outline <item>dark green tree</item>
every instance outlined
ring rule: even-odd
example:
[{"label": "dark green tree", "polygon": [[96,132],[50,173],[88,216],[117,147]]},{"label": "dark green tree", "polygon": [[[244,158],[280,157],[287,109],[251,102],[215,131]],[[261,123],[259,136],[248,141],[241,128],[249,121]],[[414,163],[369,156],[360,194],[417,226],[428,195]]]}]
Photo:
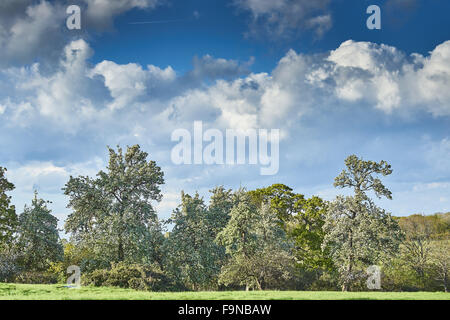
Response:
[{"label": "dark green tree", "polygon": [[60,241],[57,225],[58,219],[51,214],[51,210],[47,206],[50,202],[44,200],[39,198],[36,191],[35,196],[30,206],[25,206],[24,210],[19,217],[17,245],[20,264],[28,271],[43,271],[47,270],[51,263],[62,260],[63,254],[63,248]]},{"label": "dark green tree", "polygon": [[230,218],[230,212],[233,206],[234,202],[234,196],[232,190],[227,190],[222,186],[220,186],[210,190],[211,196],[207,214],[207,221],[211,234],[214,239],[221,230],[225,227],[228,222]]},{"label": "dark green tree", "polygon": [[217,278],[219,274],[224,250],[214,243],[215,228],[217,228],[216,222],[220,224],[220,219],[213,221],[207,220],[213,217],[220,218],[217,210],[214,215],[210,215],[203,199],[197,194],[193,197],[182,192],[181,197],[181,203],[179,207],[175,209],[169,222],[174,224],[172,231],[169,234],[168,244],[169,260],[168,258],[170,272],[181,282],[187,287],[193,290],[208,290],[217,288]]},{"label": "dark green tree", "polygon": [[149,258],[157,254],[151,244],[156,238],[153,232],[159,229],[157,216],[151,201],[160,201],[162,197],[160,187],[164,182],[163,173],[155,161],[147,161],[148,154],[140,149],[139,145],[128,147],[125,155],[120,147],[116,150],[109,148],[109,162],[106,172],[100,171],[95,179],[82,176],[75,178],[71,176],[63,191],[70,199],[68,207],[73,209],[73,213],[66,220],[65,229],[72,234],[74,240],[92,248],[97,256],[102,258],[103,263],[126,261],[131,262],[147,262]]},{"label": "dark green tree", "polygon": [[257,207],[262,207],[265,203],[269,204],[271,209],[276,213],[282,227],[288,236],[295,243],[294,254],[300,268],[315,272],[316,276],[320,276],[321,272],[332,267],[332,263],[327,253],[323,251],[321,247],[323,242],[324,232],[322,229],[324,221],[326,203],[320,198],[315,196],[307,200],[302,194],[295,193],[289,186],[281,184],[275,184],[266,188],[249,191],[250,196]]},{"label": "dark green tree", "polygon": [[254,289],[281,288],[280,284],[292,279],[294,263],[292,252],[292,245],[287,238],[277,214],[267,203],[258,208],[249,193],[242,189],[236,192],[235,204],[231,210],[229,220],[226,226],[218,235],[216,241],[225,247],[228,258],[227,262],[222,268],[219,280],[223,285],[239,285]]},{"label": "dark green tree", "polygon": [[14,189],[14,185],[6,179],[5,174],[7,170],[6,168],[0,167],[0,250],[5,247],[11,245],[17,224],[17,217],[16,213],[15,208],[11,203],[11,197],[6,194]]}]

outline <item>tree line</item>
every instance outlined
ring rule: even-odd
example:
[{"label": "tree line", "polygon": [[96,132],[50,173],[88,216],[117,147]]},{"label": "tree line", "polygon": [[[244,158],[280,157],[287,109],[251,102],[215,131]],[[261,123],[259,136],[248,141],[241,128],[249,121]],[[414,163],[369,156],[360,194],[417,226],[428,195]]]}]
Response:
[{"label": "tree line", "polygon": [[148,160],[148,154],[137,145],[122,150],[109,148],[109,160],[107,168],[93,177],[83,176],[71,177],[62,190],[69,200],[68,205],[72,212],[65,221],[64,229],[70,235],[70,239],[60,239],[56,220],[46,202],[36,192],[30,206],[26,206],[19,216],[8,195],[15,187],[5,178],[6,169],[0,166],[0,281],[30,283],[48,283],[65,282],[67,269],[71,264],[81,267],[83,284],[101,286],[116,286],[155,291],[206,290],[366,290],[367,268],[374,264],[382,269],[382,290],[448,290],[450,214],[418,215],[398,218],[378,207],[371,197],[392,199],[392,194],[380,178],[392,174],[392,167],[385,161],[377,162],[364,160],[352,154],[345,161],[345,169],[335,178],[334,187],[352,189],[352,196],[338,196],[332,201],[326,201],[316,196],[308,198],[285,185],[278,184],[254,190],[239,189],[235,191],[219,186],[211,190],[208,204],[199,194],[181,193],[181,202],[169,219],[160,220],[154,208],[155,203],[162,199],[161,187],[164,183],[164,174],[156,162]]}]

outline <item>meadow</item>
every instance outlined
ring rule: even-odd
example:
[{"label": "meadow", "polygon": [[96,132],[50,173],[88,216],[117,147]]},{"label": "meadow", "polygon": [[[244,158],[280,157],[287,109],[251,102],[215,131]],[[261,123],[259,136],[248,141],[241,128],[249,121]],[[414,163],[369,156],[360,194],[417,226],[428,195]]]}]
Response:
[{"label": "meadow", "polygon": [[442,292],[349,292],[327,291],[248,291],[198,292],[159,292],[137,291],[129,289],[114,288],[108,287],[92,287],[68,288],[63,285],[39,285],[17,284],[0,284],[0,300],[450,300],[450,294]]}]

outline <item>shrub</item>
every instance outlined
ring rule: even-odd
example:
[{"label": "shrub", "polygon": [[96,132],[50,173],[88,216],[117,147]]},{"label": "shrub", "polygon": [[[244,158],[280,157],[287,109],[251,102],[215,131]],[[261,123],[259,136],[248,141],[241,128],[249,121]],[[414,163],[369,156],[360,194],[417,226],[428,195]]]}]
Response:
[{"label": "shrub", "polygon": [[19,272],[19,268],[16,262],[17,258],[14,254],[9,253],[5,252],[0,252],[0,282],[12,282],[16,276]]},{"label": "shrub", "polygon": [[159,267],[153,265],[151,266],[146,266],[138,264],[128,264],[122,262],[118,263],[113,263],[110,269],[102,269],[96,270],[83,276],[83,285],[104,286],[111,286],[125,288],[130,288],[138,290],[161,291],[171,291],[177,289],[177,286],[163,273]]},{"label": "shrub", "polygon": [[58,275],[54,273],[48,272],[26,271],[28,272],[22,272],[18,274],[15,278],[15,282],[17,283],[28,284],[54,284],[58,283]]},{"label": "shrub", "polygon": [[109,274],[110,271],[105,269],[98,269],[100,270],[95,270],[90,273],[89,273],[82,275],[82,281],[83,285],[90,285],[99,287],[100,286],[106,286],[106,281],[108,280]]}]

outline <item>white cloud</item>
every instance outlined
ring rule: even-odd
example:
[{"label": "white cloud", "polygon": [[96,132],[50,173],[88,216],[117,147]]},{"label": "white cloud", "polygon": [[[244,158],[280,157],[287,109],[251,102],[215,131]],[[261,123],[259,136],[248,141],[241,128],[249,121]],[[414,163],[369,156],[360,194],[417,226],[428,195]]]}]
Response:
[{"label": "white cloud", "polygon": [[[42,0],[38,1],[28,0],[1,0],[0,5],[0,67],[7,67],[13,65],[20,65],[33,63],[37,59],[43,61],[51,67],[53,61],[57,61],[61,50],[66,45],[66,39],[73,36],[66,31],[67,6],[59,1]],[[83,33],[74,33],[78,36],[85,35],[93,28],[102,31],[112,26],[114,18],[132,9],[154,9],[161,0],[76,0],[81,4],[86,6],[86,23],[82,25]]]},{"label": "white cloud", "polygon": [[[31,1],[6,1],[1,9],[6,10],[0,17],[0,46],[2,49],[0,52],[0,65],[7,65],[10,63],[28,63],[38,56],[46,56],[51,59],[54,58],[55,51],[60,49],[62,41],[61,35],[58,31],[63,20],[64,13],[58,5],[54,5],[46,1],[42,1],[36,4]],[[50,40],[48,34],[52,35]],[[10,15],[6,16],[7,12]]]},{"label": "white cloud", "polygon": [[88,5],[87,12],[87,16],[89,23],[89,25],[102,30],[106,28],[110,28],[112,25],[114,17],[122,14],[127,11],[134,9],[152,9],[156,7],[162,0],[82,0]]},{"label": "white cloud", "polygon": [[95,66],[91,73],[92,76],[99,75],[104,76],[105,85],[109,90],[114,100],[108,107],[112,109],[121,109],[137,99],[145,95],[156,86],[160,86],[164,83],[169,83],[174,81],[176,77],[174,70],[170,66],[165,69],[161,69],[155,66],[150,65],[146,71],[139,65],[135,64],[119,65],[110,61],[104,61]]},{"label": "white cloud", "polygon": [[314,30],[317,36],[321,37],[328,31],[332,28],[332,18],[330,14],[324,14],[326,15],[322,15],[314,17],[308,20],[307,19],[306,26],[309,30],[310,29]]},{"label": "white cloud", "polygon": [[[0,145],[19,159],[4,163],[10,170],[8,175],[18,188],[14,194],[19,205],[29,201],[33,188],[38,188],[44,197],[55,202],[56,211],[62,219],[67,212],[61,190],[70,175],[94,175],[105,165],[100,159],[106,159],[105,146],[141,144],[166,172],[167,195],[157,208],[167,216],[178,203],[180,189],[205,191],[216,183],[238,188],[241,178],[245,185],[259,185],[278,182],[298,184],[303,192],[330,198],[343,190],[330,189],[333,178],[342,169],[333,167],[338,161],[341,165],[346,154],[372,150],[368,157],[386,155],[396,163],[395,172],[417,187],[395,185],[395,203],[383,204],[395,214],[406,214],[422,210],[427,213],[438,210],[449,203],[437,201],[448,193],[450,142],[446,135],[422,140],[419,144],[403,145],[404,140],[388,133],[384,137],[379,119],[396,119],[404,111],[424,110],[437,121],[450,115],[450,98],[444,89],[449,76],[450,62],[448,58],[450,42],[441,44],[427,56],[406,56],[393,47],[350,41],[345,42],[335,50],[320,56],[303,55],[290,50],[270,73],[245,74],[238,62],[207,56],[198,59],[192,70],[180,75],[169,66],[161,67],[103,61],[93,65],[88,61],[93,51],[85,40],[76,40],[66,46],[52,73],[42,71],[39,64],[0,71],[0,120]],[[203,120],[205,127],[225,128],[282,128],[280,175],[263,181],[251,173],[258,171],[248,167],[174,167],[170,161],[170,132],[176,128],[191,128],[194,120]],[[376,129],[377,137],[373,137],[362,128],[368,123]],[[413,168],[401,168],[406,156],[416,164]],[[420,85],[428,87],[425,93],[419,89]],[[429,208],[430,199],[436,200]],[[321,187],[310,188],[313,183]]]},{"label": "white cloud", "polygon": [[[43,74],[37,64],[27,68],[10,68],[3,72],[6,84],[15,88],[0,95],[3,114],[22,126],[45,119],[64,131],[75,133],[83,126],[91,124],[97,127],[101,121],[112,124],[123,123],[124,116],[138,127],[147,128],[156,121],[164,123],[163,128],[172,128],[198,119],[223,128],[283,128],[286,134],[299,118],[316,110],[326,110],[341,102],[355,108],[374,108],[390,114],[396,111],[413,113],[423,109],[434,116],[450,116],[450,93],[445,89],[450,81],[450,41],[441,44],[426,57],[415,54],[409,58],[393,47],[364,42],[347,41],[324,57],[303,55],[291,50],[282,58],[271,74],[261,73],[233,79],[220,79],[228,75],[236,77],[243,73],[241,64],[231,60],[215,59],[208,55],[194,61],[194,69],[183,75],[178,75],[170,66],[163,68],[151,65],[146,67],[133,63],[123,65],[110,61],[104,61],[92,66],[87,62],[93,51],[84,40],[76,40],[66,46],[57,70],[52,75]],[[216,81],[208,85],[201,79],[212,79]]]},{"label": "white cloud", "polygon": [[251,32],[255,34],[260,32],[262,28],[264,33],[278,37],[288,36],[297,32],[301,29],[305,30],[308,29],[313,30],[319,36],[321,36],[332,27],[332,20],[331,15],[327,12],[330,0],[317,0],[313,1],[307,0],[280,0],[276,1],[268,0],[235,0],[235,5],[251,14],[252,18]]},{"label": "white cloud", "polygon": [[206,55],[200,58],[194,56],[193,63],[193,69],[189,76],[202,79],[206,78],[214,80],[221,78],[233,78],[240,75],[249,73],[248,68],[253,62],[253,58],[250,59],[250,61],[244,64],[241,64],[237,61],[233,60],[229,60],[221,58],[215,58],[209,55]]},{"label": "white cloud", "polygon": [[9,164],[7,174],[8,178],[16,187],[19,192],[33,192],[35,188],[40,192],[49,194],[56,193],[61,193],[61,189],[68,180],[71,175],[73,176],[84,175],[95,176],[98,171],[104,168],[104,163],[100,158],[96,157],[92,159],[92,160],[80,163],[67,164],[63,166],[57,165],[50,161],[31,161],[24,164],[13,163]]},{"label": "white cloud", "polygon": [[308,79],[313,84],[324,87],[329,83],[328,88],[334,91],[338,98],[353,102],[364,101],[387,113],[392,113],[396,108],[410,111],[414,109],[423,109],[436,116],[445,116],[450,115],[450,93],[446,89],[450,82],[450,41],[445,42],[436,47],[427,57],[418,54],[414,54],[408,57],[393,47],[365,42],[355,42],[350,40],[341,44],[339,48],[332,51],[327,59],[331,64],[323,64],[311,73]]}]

